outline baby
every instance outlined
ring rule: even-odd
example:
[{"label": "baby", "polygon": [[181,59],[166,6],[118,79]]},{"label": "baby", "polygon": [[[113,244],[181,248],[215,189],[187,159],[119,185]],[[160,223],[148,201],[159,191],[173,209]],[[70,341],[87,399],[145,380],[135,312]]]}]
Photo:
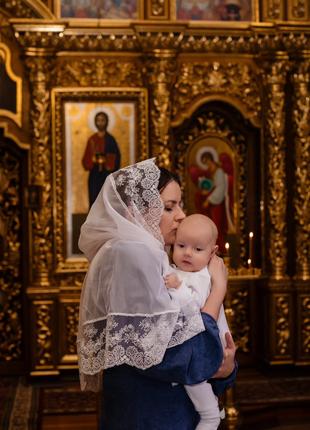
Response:
[{"label": "baby", "polygon": [[[212,257],[216,252],[218,248],[216,244],[218,232],[216,226],[212,220],[204,215],[196,214],[187,217],[182,221],[178,229],[173,251],[173,261],[176,266],[173,273],[168,274],[165,278],[165,283],[170,295],[177,299],[181,308],[186,305],[190,299],[194,300],[201,309],[204,305],[211,289],[211,281],[209,272],[207,267]],[[196,410],[200,416],[200,421],[195,430],[214,430],[218,428],[222,416],[219,408],[217,399],[212,390],[211,384],[206,381],[196,385],[184,386]],[[217,323],[219,328],[221,341],[224,349],[226,345],[225,342],[225,333],[229,331],[224,311],[223,304],[220,309],[219,315]]]}]

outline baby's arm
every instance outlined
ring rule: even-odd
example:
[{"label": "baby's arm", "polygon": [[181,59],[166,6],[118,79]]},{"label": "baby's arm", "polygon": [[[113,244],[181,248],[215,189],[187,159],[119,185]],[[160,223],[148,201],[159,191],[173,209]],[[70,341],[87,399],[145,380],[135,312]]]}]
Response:
[{"label": "baby's arm", "polygon": [[172,288],[177,289],[181,286],[182,282],[179,279],[176,273],[170,273],[164,277],[164,281],[167,288]]}]

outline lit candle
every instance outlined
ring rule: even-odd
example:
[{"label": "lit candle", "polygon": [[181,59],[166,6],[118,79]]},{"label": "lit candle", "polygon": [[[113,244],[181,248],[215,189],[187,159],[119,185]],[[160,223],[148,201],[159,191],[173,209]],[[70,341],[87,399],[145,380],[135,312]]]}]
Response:
[{"label": "lit candle", "polygon": [[226,242],[225,245],[226,255],[229,256],[229,250],[230,246],[228,242]]},{"label": "lit candle", "polygon": [[247,260],[248,266],[250,269],[252,266],[252,262],[250,258]]},{"label": "lit candle", "polygon": [[251,232],[249,234],[249,260],[251,264],[252,267],[253,257],[253,242],[254,234],[255,233]]}]

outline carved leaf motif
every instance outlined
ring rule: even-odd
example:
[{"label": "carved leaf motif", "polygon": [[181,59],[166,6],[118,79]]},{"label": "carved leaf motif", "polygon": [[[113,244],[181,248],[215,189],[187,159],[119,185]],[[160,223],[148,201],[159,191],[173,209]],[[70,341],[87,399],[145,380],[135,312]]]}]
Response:
[{"label": "carved leaf motif", "polygon": [[252,117],[257,121],[260,116],[261,103],[257,78],[255,74],[247,64],[229,63],[225,65],[217,62],[212,63],[208,62],[202,62],[204,63],[182,64],[173,91],[173,97],[175,101],[172,114],[174,122],[190,105],[195,98],[218,94],[228,95],[239,100],[246,105]]},{"label": "carved leaf motif", "polygon": [[21,313],[22,293],[22,288],[20,268],[21,228],[20,176],[20,160],[3,147],[0,150],[0,362],[13,362],[21,359],[22,353],[21,347],[22,335],[22,317]]}]

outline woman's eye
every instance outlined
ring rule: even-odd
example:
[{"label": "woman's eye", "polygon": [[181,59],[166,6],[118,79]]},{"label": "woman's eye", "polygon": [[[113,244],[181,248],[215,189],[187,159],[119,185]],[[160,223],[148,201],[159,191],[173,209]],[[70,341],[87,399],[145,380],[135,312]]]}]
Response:
[{"label": "woman's eye", "polygon": [[197,251],[199,252],[203,250],[200,248],[196,248],[196,252]]},{"label": "woman's eye", "polygon": [[180,248],[184,248],[184,245],[182,244],[178,244],[176,245]]},{"label": "woman's eye", "polygon": [[165,211],[170,212],[172,211],[172,208],[170,207],[165,207]]}]

